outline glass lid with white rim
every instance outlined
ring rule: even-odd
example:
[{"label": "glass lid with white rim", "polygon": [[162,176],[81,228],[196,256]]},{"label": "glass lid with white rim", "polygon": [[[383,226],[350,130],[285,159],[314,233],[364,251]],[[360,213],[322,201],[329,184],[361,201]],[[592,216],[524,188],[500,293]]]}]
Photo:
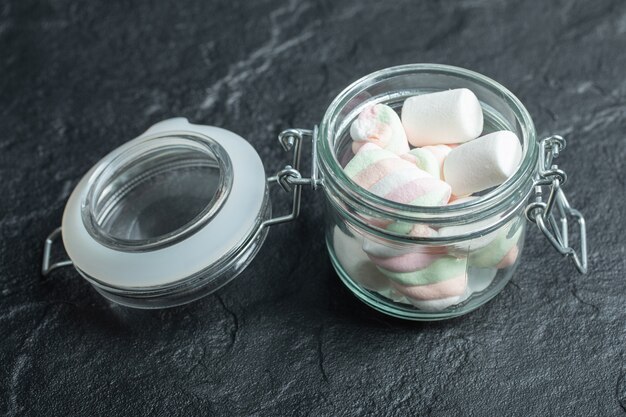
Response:
[{"label": "glass lid with white rim", "polygon": [[[286,220],[288,216],[272,220],[265,170],[258,154],[248,142],[232,132],[215,127],[190,124],[186,119],[178,118],[158,123],[145,133],[116,149],[97,163],[82,179],[72,193],[64,211],[62,227],[47,240],[44,262],[44,275],[56,267],[70,263],[107,298],[134,307],[162,307],[185,303],[214,291],[232,279],[244,269],[256,254],[264,241],[269,225]],[[50,247],[56,235],[61,235],[65,249],[71,261],[50,265]]]}]

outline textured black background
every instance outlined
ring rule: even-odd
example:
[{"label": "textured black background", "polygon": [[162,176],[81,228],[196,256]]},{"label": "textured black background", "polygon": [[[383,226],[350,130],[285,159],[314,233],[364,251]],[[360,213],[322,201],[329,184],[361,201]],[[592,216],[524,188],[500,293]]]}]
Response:
[{"label": "textured black background", "polygon": [[[3,0],[0,9],[0,412],[10,415],[327,415],[474,415],[624,415],[626,410],[626,299],[624,225],[626,94],[626,4],[623,0],[509,2],[493,0],[307,2],[249,1],[149,1]],[[129,310],[108,304],[69,268],[43,281],[39,276],[41,244],[47,233],[59,224],[65,200],[81,175],[102,156],[160,119],[181,115],[195,122],[223,126],[249,139],[272,172],[286,160],[274,137],[283,127],[309,127],[318,122],[331,99],[352,80],[380,68],[411,62],[449,63],[482,72],[509,87],[528,106],[540,134],[561,133],[570,141],[560,163],[571,175],[567,188],[572,203],[584,210],[588,220],[591,274],[582,277],[559,258],[535,229],[530,230],[521,268],[499,297],[466,317],[442,323],[423,324],[398,321],[372,311],[347,292],[331,268],[323,243],[320,195],[306,192],[302,217],[297,223],[274,228],[257,260],[241,277],[218,293],[188,306],[151,312]]]}]

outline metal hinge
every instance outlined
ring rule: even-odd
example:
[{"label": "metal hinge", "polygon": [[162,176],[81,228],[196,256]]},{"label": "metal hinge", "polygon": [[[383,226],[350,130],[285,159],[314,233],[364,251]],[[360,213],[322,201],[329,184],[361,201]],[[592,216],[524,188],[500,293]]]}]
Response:
[{"label": "metal hinge", "polygon": [[[557,135],[543,139],[540,144],[539,168],[534,187],[534,201],[527,206],[525,212],[527,219],[536,224],[554,248],[562,255],[571,259],[579,272],[583,274],[587,274],[587,253],[586,228],[584,216],[577,210],[571,207],[563,191],[562,186],[567,180],[567,175],[563,170],[559,169],[557,164],[553,164],[553,160],[557,158],[566,145],[565,139]],[[580,245],[580,251],[576,252],[569,244],[568,215],[576,218],[579,229]],[[543,195],[544,187],[548,187],[547,200],[544,202]],[[558,220],[555,214],[555,207],[558,214]]]},{"label": "metal hinge", "polygon": [[[292,209],[289,214],[267,220],[263,224],[263,226],[270,226],[291,221],[295,219],[299,216],[301,203],[301,189],[303,185],[308,185],[315,189],[322,184],[322,180],[318,178],[317,161],[317,125],[313,130],[301,129],[289,129],[281,132],[278,138],[280,143],[285,151],[293,151],[293,156],[292,163],[286,166],[275,175],[267,178],[268,184],[276,183],[280,185],[283,190],[292,194]],[[311,175],[307,178],[303,177],[299,171],[300,167],[302,146],[302,142],[305,137],[311,139]]]}]

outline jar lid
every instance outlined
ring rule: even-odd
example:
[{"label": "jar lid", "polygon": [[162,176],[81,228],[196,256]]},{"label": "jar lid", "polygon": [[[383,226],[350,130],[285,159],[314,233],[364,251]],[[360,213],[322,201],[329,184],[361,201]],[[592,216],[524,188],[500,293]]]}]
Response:
[{"label": "jar lid", "polygon": [[[271,213],[264,167],[258,154],[245,139],[229,131],[217,127],[194,125],[182,117],[159,122],[141,135],[116,149],[97,163],[82,179],[71,194],[63,213],[62,234],[64,246],[76,269],[102,293],[124,304],[137,305],[132,299],[170,298],[156,303],[155,307],[179,304],[195,299],[222,286],[243,270],[257,253],[267,233],[264,223]],[[147,306],[145,300],[137,306]]]}]

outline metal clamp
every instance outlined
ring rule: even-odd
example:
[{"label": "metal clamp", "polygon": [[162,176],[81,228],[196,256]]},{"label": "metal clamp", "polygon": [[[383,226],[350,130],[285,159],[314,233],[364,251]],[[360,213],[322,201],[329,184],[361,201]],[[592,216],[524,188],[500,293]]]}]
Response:
[{"label": "metal clamp", "polygon": [[[291,165],[287,165],[275,175],[267,178],[268,184],[278,183],[284,191],[292,193],[292,209],[289,214],[267,220],[261,225],[264,227],[270,226],[291,221],[295,219],[299,216],[301,204],[301,189],[303,185],[309,185],[316,189],[318,185],[322,185],[322,180],[318,178],[318,174],[316,160],[317,148],[316,150],[317,125],[313,130],[299,129],[289,129],[281,132],[278,138],[280,143],[285,151],[293,150],[293,159]],[[302,141],[305,137],[310,138],[312,147],[312,161],[311,176],[308,178],[303,177],[299,171],[300,167],[302,146]]]},{"label": "metal clamp", "polygon": [[48,275],[54,270],[63,267],[70,266],[73,264],[71,260],[65,260],[56,262],[51,265],[51,254],[52,246],[57,239],[61,236],[61,227],[58,227],[47,237],[44,245],[44,249],[41,272],[42,276],[46,277]]},{"label": "metal clamp", "polygon": [[[557,164],[553,164],[553,160],[557,158],[566,145],[565,139],[557,135],[543,139],[540,143],[539,169],[535,182],[535,200],[526,207],[525,214],[528,220],[536,224],[551,244],[561,255],[571,258],[578,271],[583,274],[587,274],[587,255],[586,228],[584,216],[577,210],[570,206],[561,187],[568,180],[565,172],[559,169]],[[580,253],[569,245],[568,215],[576,218],[579,227],[580,243]],[[543,187],[549,187],[547,201],[543,201]],[[558,222],[555,216],[555,206],[558,212]]]}]

